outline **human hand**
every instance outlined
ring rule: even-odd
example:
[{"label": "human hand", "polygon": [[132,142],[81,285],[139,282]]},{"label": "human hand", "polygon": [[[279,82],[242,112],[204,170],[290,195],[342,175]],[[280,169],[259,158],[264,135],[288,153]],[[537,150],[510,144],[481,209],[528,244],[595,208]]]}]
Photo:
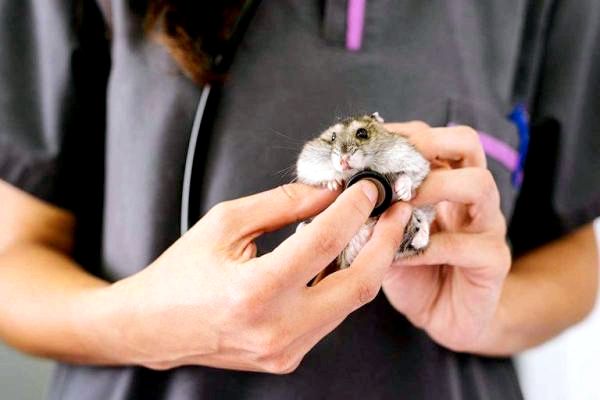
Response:
[{"label": "human hand", "polygon": [[292,184],[244,198],[222,203],[213,208],[187,233],[177,241],[146,269],[109,287],[104,294],[118,314],[116,329],[111,326],[112,342],[130,362],[157,369],[164,369],[184,365],[205,365],[219,368],[286,373],[295,369],[308,351],[350,313],[374,298],[399,246],[411,208],[405,204],[397,204],[382,215],[370,240],[350,268],[330,275],[311,288],[306,284],[339,254],[370,214],[378,193],[371,183],[361,182],[345,191],[307,226],[287,239],[271,253],[256,258],[255,239],[262,234],[318,214],[336,198],[336,193],[299,184]]},{"label": "human hand", "polygon": [[387,274],[383,282],[383,291],[394,308],[403,314],[415,325],[425,330],[434,341],[455,351],[474,351],[495,314],[503,284],[511,264],[511,255],[505,239],[506,223],[500,209],[500,197],[494,180],[486,165],[485,156],[476,132],[468,127],[432,128],[421,122],[386,124],[389,130],[407,135],[412,143],[431,161],[434,168],[419,189],[411,204],[417,206],[435,203],[437,213],[429,246],[423,254],[398,260]]}]

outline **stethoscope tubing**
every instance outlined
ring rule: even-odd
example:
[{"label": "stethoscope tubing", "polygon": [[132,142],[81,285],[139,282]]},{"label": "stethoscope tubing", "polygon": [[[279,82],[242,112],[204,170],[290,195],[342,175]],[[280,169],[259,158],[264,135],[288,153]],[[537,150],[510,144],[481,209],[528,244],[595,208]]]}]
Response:
[{"label": "stethoscope tubing", "polygon": [[180,214],[180,236],[189,230],[190,226],[190,202],[192,186],[194,160],[196,153],[198,138],[200,134],[203,119],[211,90],[211,84],[204,84],[197,107],[192,127],[186,155],[182,188]]}]

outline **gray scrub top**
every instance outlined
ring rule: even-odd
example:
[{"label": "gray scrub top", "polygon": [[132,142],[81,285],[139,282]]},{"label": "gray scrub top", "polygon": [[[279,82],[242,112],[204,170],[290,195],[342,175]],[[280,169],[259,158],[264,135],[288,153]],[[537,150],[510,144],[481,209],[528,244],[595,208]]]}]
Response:
[{"label": "gray scrub top", "polygon": [[[239,48],[214,117],[213,131],[199,138],[203,153],[200,206],[203,213],[218,202],[276,186],[293,178],[277,172],[293,165],[301,144],[340,116],[377,111],[389,121],[422,119],[433,125],[468,124],[515,151],[520,146],[517,128],[505,117],[517,102],[525,102],[532,116],[532,135],[521,197],[511,181],[511,169],[495,156],[487,159],[502,195],[502,209],[511,224],[513,246],[521,250],[579,226],[600,213],[599,179],[600,115],[597,111],[600,88],[600,3],[595,0],[502,1],[456,0],[368,0],[360,51],[348,51],[345,46],[347,2],[338,0],[263,0]],[[163,47],[148,40],[142,30],[144,1],[112,0],[109,32],[93,1],[21,0],[0,3],[0,178],[28,192],[74,213],[78,221],[75,258],[90,272],[112,282],[141,270],[178,238],[182,180],[186,150],[200,89],[183,77]],[[348,317],[346,321],[309,352],[296,372],[283,376],[223,370],[193,366],[158,372],[139,367],[104,367],[57,364],[49,399],[168,399],[225,398],[272,399],[306,398],[521,399],[521,394],[511,361],[454,353],[435,344],[425,333],[413,326],[381,296]],[[261,252],[268,251],[291,232],[287,228],[260,241]]]}]

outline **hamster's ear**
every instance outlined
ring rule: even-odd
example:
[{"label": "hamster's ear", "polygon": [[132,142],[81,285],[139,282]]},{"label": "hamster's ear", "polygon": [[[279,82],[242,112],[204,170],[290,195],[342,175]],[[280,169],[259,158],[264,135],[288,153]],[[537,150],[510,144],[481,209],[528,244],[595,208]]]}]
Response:
[{"label": "hamster's ear", "polygon": [[378,112],[376,112],[372,114],[371,113],[370,117],[380,123],[384,123],[384,119],[380,116]]}]

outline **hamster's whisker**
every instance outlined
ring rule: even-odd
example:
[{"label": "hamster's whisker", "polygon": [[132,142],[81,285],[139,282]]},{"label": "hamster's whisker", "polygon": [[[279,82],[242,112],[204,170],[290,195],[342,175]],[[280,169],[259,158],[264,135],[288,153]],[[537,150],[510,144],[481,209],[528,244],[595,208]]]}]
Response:
[{"label": "hamster's whisker", "polygon": [[274,175],[278,175],[283,177],[284,176],[290,173],[295,169],[296,165],[294,165],[294,164],[277,171],[272,174]]},{"label": "hamster's whisker", "polygon": [[281,149],[288,150],[296,152],[298,151],[298,148],[294,147],[285,146],[281,145],[272,145],[268,147],[272,149]]},{"label": "hamster's whisker", "polygon": [[283,133],[279,131],[274,129],[270,129],[271,132],[279,136],[288,140],[293,143],[300,145],[303,145],[304,143],[305,142],[297,138],[292,137]]}]

